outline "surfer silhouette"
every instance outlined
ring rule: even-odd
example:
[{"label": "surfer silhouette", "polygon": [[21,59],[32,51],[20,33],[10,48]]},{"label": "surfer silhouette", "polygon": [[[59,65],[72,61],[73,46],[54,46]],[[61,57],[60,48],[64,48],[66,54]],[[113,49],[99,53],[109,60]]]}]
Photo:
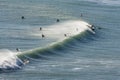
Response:
[{"label": "surfer silhouette", "polygon": [[40,27],[40,32],[42,29],[42,27]]},{"label": "surfer silhouette", "polygon": [[68,35],[64,34],[65,37],[68,37],[66,36]]},{"label": "surfer silhouette", "polygon": [[56,22],[59,22],[61,20],[57,19]]},{"label": "surfer silhouette", "polygon": [[46,37],[44,36],[46,35],[42,34],[42,38]]},{"label": "surfer silhouette", "polygon": [[23,17],[22,15],[21,19],[25,19],[24,15]]},{"label": "surfer silhouette", "polygon": [[20,51],[20,49],[18,48],[16,48],[16,51]]},{"label": "surfer silhouette", "polygon": [[91,28],[94,32],[95,28],[94,25],[91,25]]}]

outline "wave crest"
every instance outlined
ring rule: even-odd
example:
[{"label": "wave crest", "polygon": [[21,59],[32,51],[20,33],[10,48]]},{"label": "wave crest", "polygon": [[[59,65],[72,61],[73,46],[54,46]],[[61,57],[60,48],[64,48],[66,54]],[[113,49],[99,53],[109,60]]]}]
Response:
[{"label": "wave crest", "polygon": [[1,49],[0,52],[0,72],[3,71],[8,71],[13,70],[20,69],[22,65],[24,65],[23,61],[16,56],[16,53],[11,51],[7,49]]}]

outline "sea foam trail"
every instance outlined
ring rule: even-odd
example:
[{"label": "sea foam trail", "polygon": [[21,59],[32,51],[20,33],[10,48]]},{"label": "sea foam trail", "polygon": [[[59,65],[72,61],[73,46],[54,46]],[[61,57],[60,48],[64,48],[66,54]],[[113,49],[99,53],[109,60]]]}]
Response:
[{"label": "sea foam trail", "polygon": [[78,21],[80,20],[76,21],[75,20],[73,21],[68,21],[60,23],[54,25],[48,26],[44,28],[40,31],[36,31],[32,33],[31,34],[31,35],[41,37],[41,34],[44,34],[46,36],[44,37],[55,39],[57,39],[57,41],[60,41],[73,36],[81,33],[87,30],[88,30],[94,33],[88,26],[92,26],[86,22],[82,21]]}]

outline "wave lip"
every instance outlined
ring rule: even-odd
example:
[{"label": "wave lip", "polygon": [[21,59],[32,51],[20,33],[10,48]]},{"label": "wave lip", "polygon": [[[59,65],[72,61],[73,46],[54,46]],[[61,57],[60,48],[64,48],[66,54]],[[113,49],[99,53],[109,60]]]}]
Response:
[{"label": "wave lip", "polygon": [[41,36],[41,33],[44,33],[47,38],[57,39],[55,40],[57,41],[50,44],[45,47],[33,49],[23,52],[17,55],[21,58],[24,59],[27,57],[28,58],[34,58],[36,59],[40,57],[44,57],[40,55],[43,54],[47,54],[54,53],[54,50],[61,50],[64,48],[61,48],[65,46],[63,45],[70,41],[74,40],[76,37],[80,37],[86,35],[88,31],[89,32],[95,34],[95,32],[90,28],[93,26],[88,23],[84,21],[74,20],[70,20],[72,21],[67,21],[53,25],[45,27],[42,31],[36,32],[31,33],[31,35],[39,37]]},{"label": "wave lip", "polygon": [[70,37],[77,35],[87,30],[92,31],[90,32],[94,32],[90,29],[91,28],[87,26],[91,26],[91,25],[84,21],[76,20],[69,20],[71,21],[60,22],[54,25],[48,26],[45,27],[45,29],[44,27],[42,31],[36,31],[36,30],[30,33],[30,34],[34,36],[41,37],[41,34],[44,34],[46,36],[44,37],[55,39],[58,41],[63,40]]}]

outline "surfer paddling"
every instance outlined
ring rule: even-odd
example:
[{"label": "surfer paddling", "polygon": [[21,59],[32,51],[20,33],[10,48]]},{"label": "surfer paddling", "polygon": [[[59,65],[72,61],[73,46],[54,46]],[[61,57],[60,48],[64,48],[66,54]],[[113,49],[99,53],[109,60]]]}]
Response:
[{"label": "surfer paddling", "polygon": [[42,29],[42,27],[40,27],[40,32]]},{"label": "surfer paddling", "polygon": [[57,19],[56,22],[59,22],[61,20]]},{"label": "surfer paddling", "polygon": [[42,34],[42,38],[46,37],[44,36],[46,35]]},{"label": "surfer paddling", "polygon": [[94,25],[91,25],[91,28],[94,32],[95,28]]},{"label": "surfer paddling", "polygon": [[20,51],[20,49],[18,48],[16,48],[16,51]]},{"label": "surfer paddling", "polygon": [[21,19],[25,19],[25,17],[23,16],[21,16]]},{"label": "surfer paddling", "polygon": [[68,37],[66,36],[68,35],[64,34],[65,37]]}]

